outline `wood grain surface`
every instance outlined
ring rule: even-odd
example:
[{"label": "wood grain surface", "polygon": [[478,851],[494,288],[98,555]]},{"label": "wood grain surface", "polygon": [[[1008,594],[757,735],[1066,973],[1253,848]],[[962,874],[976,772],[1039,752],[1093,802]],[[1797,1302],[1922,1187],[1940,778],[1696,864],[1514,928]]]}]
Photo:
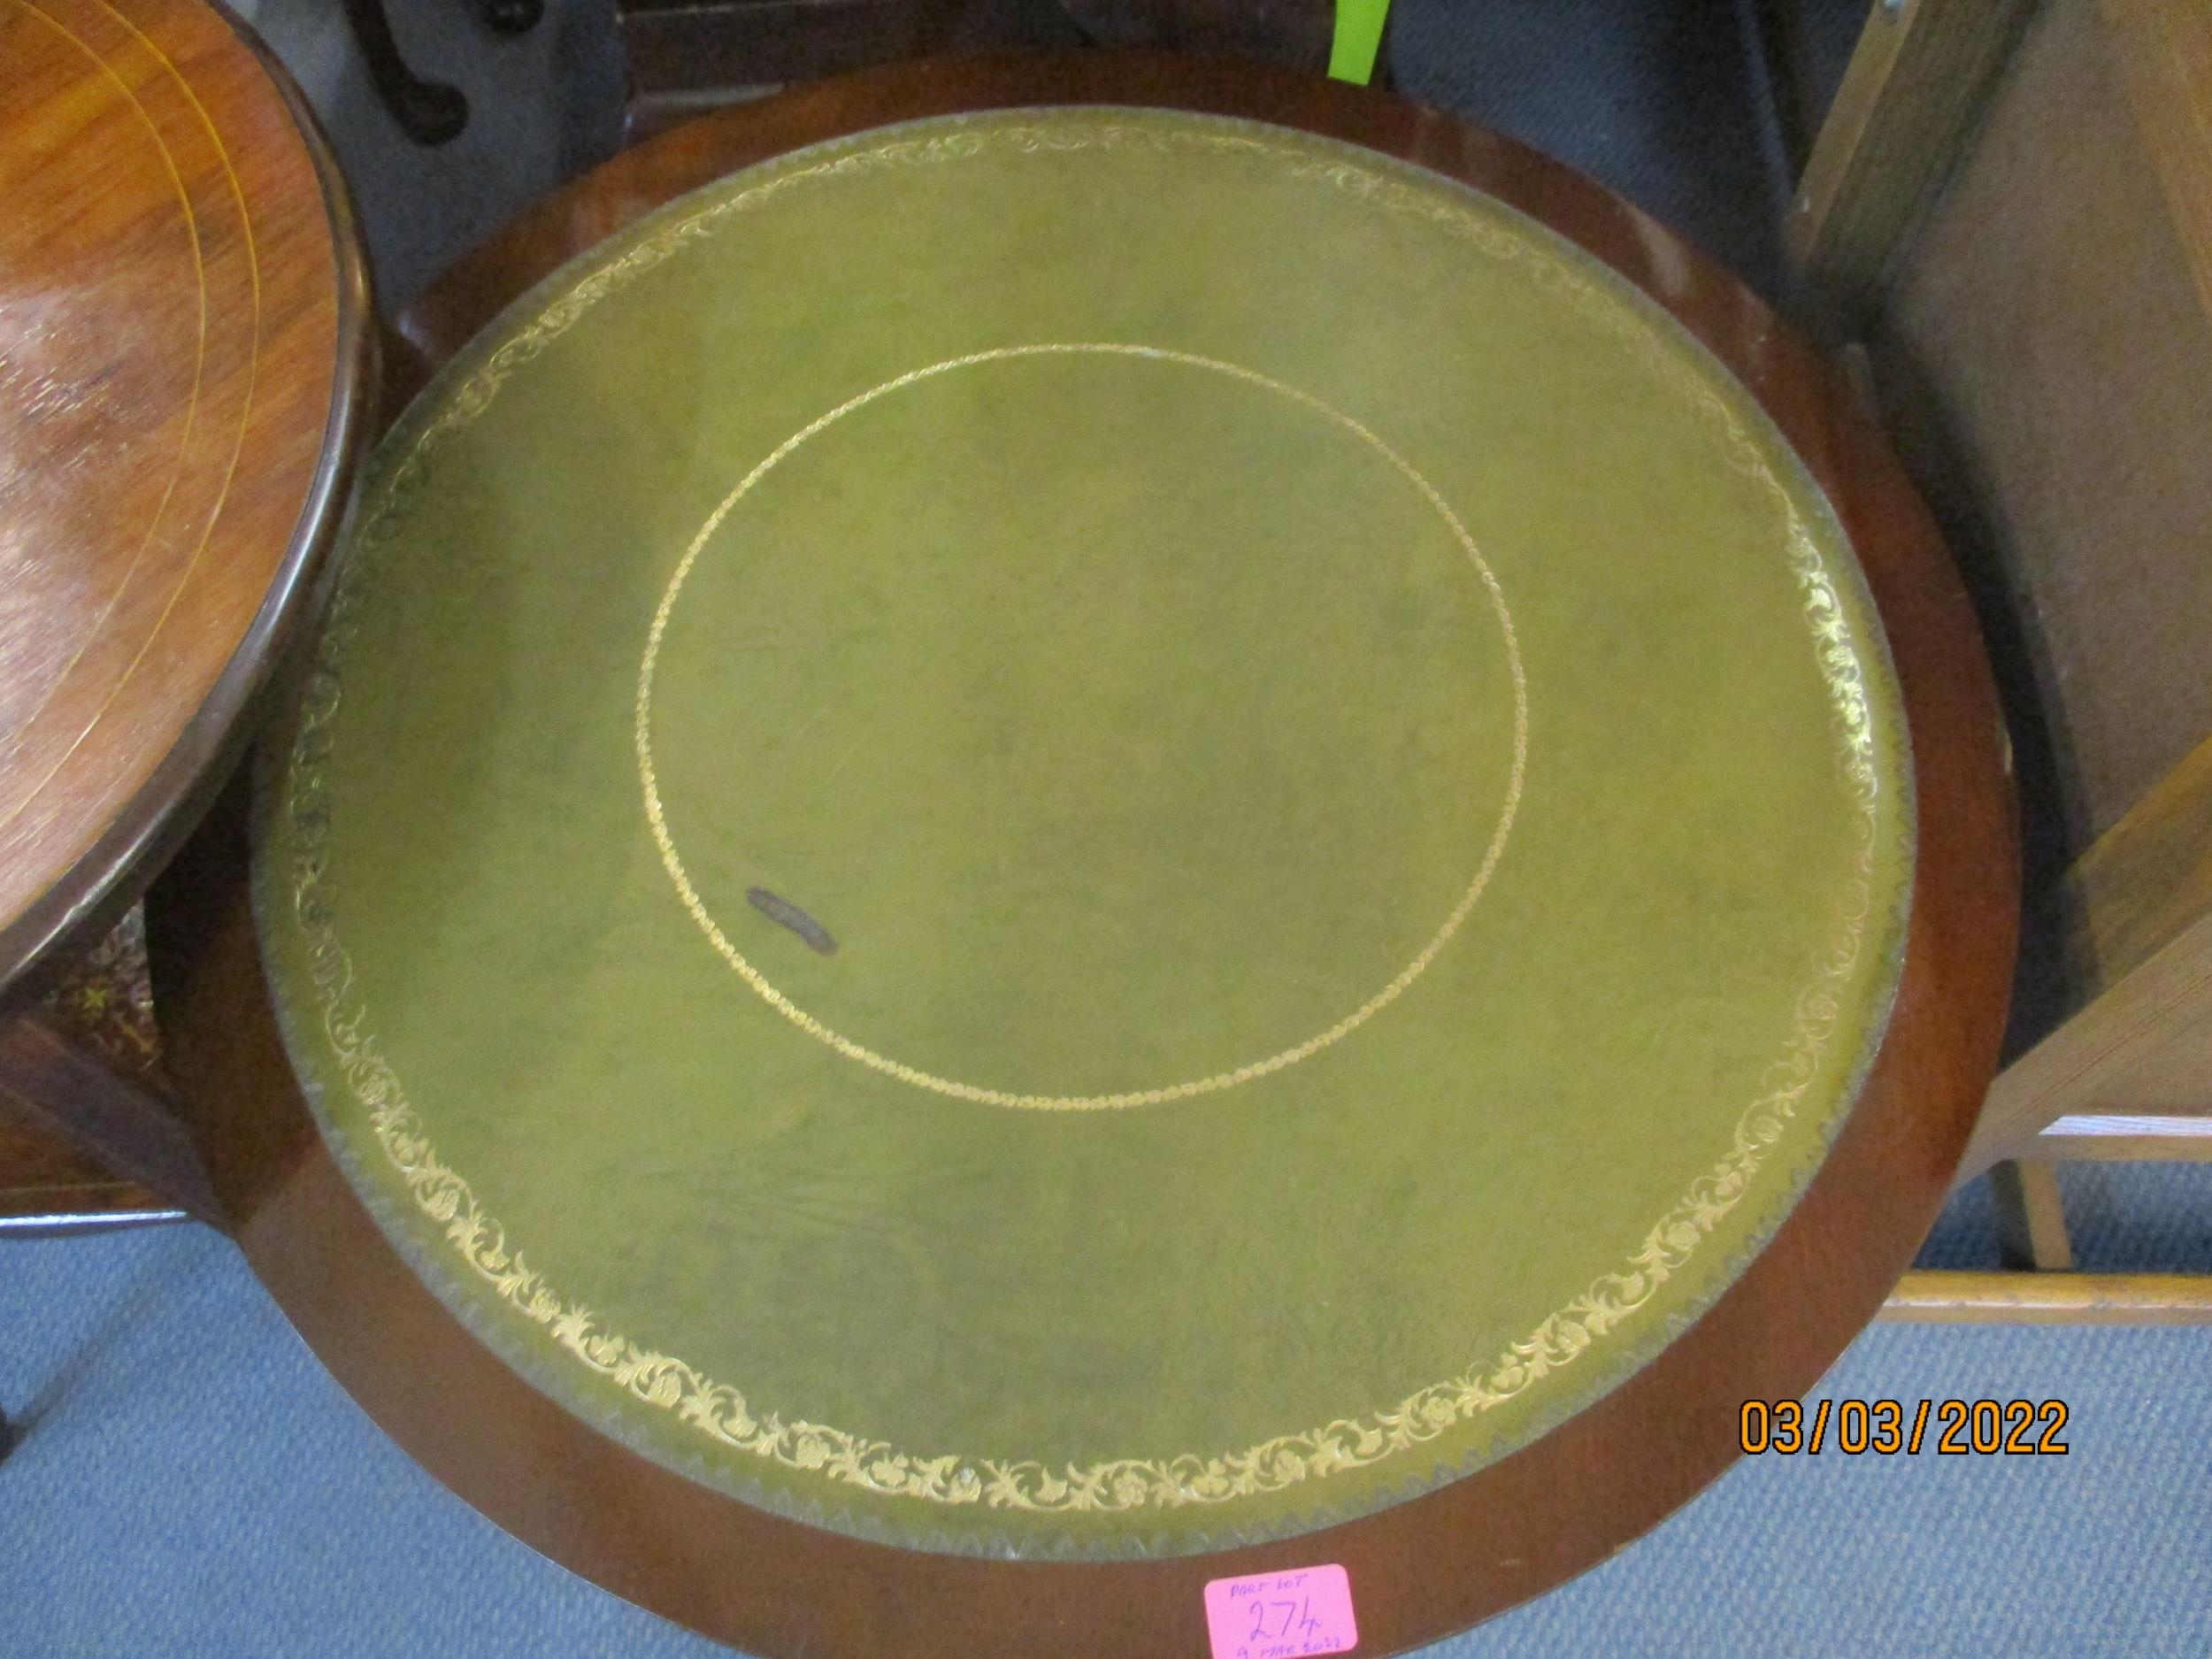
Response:
[{"label": "wood grain surface", "polygon": [[599,1436],[521,1381],[406,1269],[335,1167],[300,1098],[268,1007],[248,900],[243,790],[234,789],[150,905],[150,940],[170,1061],[247,1256],[304,1337],[374,1418],[462,1496],[539,1550],[621,1595],[754,1654],[780,1656],[1040,1655],[1120,1659],[1208,1653],[1202,1587],[1216,1577],[1333,1562],[1349,1570],[1364,1655],[1394,1653],[1478,1622],[1601,1562],[1704,1487],[1736,1456],[1741,1401],[1801,1395],[1881,1304],[1935,1217],[1995,1062],[2014,949],[2017,840],[1989,675],[1962,589],[1921,504],[1837,379],[1747,290],[1632,206],[1517,144],[1377,93],[1283,72],[1167,56],[1099,54],[929,61],[824,84],[675,129],[550,197],[461,264],[403,322],[412,373],[437,362],[560,262],[676,195],[762,157],[892,120],[971,109],[1073,103],[1152,104],[1263,119],[1351,140],[1467,181],[1551,224],[1656,297],[1757,396],[1807,462],[1849,530],[1889,631],[1918,764],[1918,868],[1904,975],[1890,1030],[1857,1105],[1807,1195],[1741,1279],[1647,1368],[1525,1449],[1448,1486],[1345,1525],[1223,1555],[1110,1563],[1013,1563],[901,1550],[795,1524],[726,1498]]},{"label": "wood grain surface", "polygon": [[203,0],[0,0],[0,986],[119,910],[203,797],[288,620],[307,607],[312,570],[340,501],[369,373],[366,288],[341,187],[288,79]]}]

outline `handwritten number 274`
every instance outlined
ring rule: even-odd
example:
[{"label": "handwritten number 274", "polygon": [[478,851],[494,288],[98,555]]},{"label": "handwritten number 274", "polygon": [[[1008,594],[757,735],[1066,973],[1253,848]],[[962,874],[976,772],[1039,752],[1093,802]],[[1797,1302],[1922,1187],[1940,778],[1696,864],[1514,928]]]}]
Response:
[{"label": "handwritten number 274", "polygon": [[[1255,1624],[1247,1642],[1284,1640],[1296,1629],[1310,1635],[1320,1623],[1307,1611],[1310,1603],[1306,1598],[1294,1601],[1257,1601],[1254,1604]],[[1280,1615],[1271,1630],[1270,1612]]]}]

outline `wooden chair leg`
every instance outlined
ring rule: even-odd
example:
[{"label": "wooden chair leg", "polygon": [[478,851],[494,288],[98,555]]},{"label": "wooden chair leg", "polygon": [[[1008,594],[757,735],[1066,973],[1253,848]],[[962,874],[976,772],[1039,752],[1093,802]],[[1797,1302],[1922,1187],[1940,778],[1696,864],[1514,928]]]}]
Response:
[{"label": "wooden chair leg", "polygon": [[2003,1160],[1991,1169],[1992,1187],[1997,1206],[2001,1248],[2008,1265],[2044,1271],[2070,1271],[2075,1263],[2065,1225],[2055,1164],[2045,1160]]},{"label": "wooden chair leg", "polygon": [[419,79],[405,63],[390,27],[383,0],[345,0],[346,15],[380,99],[409,137],[426,146],[448,142],[465,129],[469,109],[463,93],[449,84]]}]

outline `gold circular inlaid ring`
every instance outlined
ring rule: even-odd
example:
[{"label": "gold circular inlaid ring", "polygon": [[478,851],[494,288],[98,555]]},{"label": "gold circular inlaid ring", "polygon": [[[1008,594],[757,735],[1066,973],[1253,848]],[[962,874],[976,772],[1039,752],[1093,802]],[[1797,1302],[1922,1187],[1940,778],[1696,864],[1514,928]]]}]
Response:
[{"label": "gold circular inlaid ring", "polygon": [[[664,865],[685,909],[716,950],[754,992],[801,1030],[850,1059],[915,1087],[978,1103],[1034,1110],[1083,1111],[1158,1104],[1223,1090],[1282,1071],[1326,1048],[1371,1020],[1416,981],[1458,931],[1485,891],[1505,849],[1523,793],[1528,742],[1528,696],[1514,625],[1502,587],[1456,512],[1414,466],[1369,427],[1316,396],[1257,372],[1217,359],[1168,349],[1120,342],[1052,342],[998,348],[940,361],[887,380],[843,402],[787,439],[749,472],[714,510],[687,547],[664,591],[649,629],[637,683],[634,742],[646,817]],[[656,775],[652,741],[652,710],[656,668],[666,629],[687,579],[703,548],[738,503],[778,465],[836,421],[886,396],[928,379],[984,364],[1028,357],[1104,354],[1171,363],[1214,372],[1283,396],[1323,416],[1369,445],[1416,488],[1442,520],[1478,573],[1501,631],[1514,697],[1512,758],[1503,803],[1472,879],[1421,950],[1372,995],[1323,1031],[1279,1052],[1217,1073],[1142,1090],[1087,1096],[1018,1093],[947,1079],[882,1055],[826,1025],[778,989],[733,943],[695,888],[668,827]]]}]

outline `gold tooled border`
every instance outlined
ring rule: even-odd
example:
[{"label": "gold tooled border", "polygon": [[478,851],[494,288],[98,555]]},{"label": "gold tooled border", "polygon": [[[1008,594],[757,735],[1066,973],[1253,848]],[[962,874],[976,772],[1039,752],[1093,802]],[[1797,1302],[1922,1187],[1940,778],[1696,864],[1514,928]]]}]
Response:
[{"label": "gold tooled border", "polygon": [[962,123],[953,132],[885,142],[780,173],[649,226],[641,242],[550,298],[538,316],[458,381],[365,501],[362,540],[370,546],[390,540],[438,442],[482,413],[507,378],[606,296],[727,219],[799,187],[887,167],[953,161],[995,150],[1036,152],[1133,148],[1243,155],[1436,226],[1593,314],[1639,359],[1686,398],[1724,440],[1732,466],[1763,487],[1787,521],[1786,548],[1832,704],[1842,779],[1853,799],[1855,854],[1829,947],[1794,1004],[1791,1032],[1758,1096],[1739,1117],[1729,1149],[1651,1228],[1628,1260],[1493,1358],[1368,1416],[1343,1418],[1225,1453],[1105,1459],[1080,1467],[916,1453],[841,1428],[755,1410],[738,1389],[601,1325],[588,1306],[565,1301],[522,1256],[463,1177],[441,1162],[398,1079],[371,1033],[350,961],[336,935],[327,885],[328,763],[344,646],[355,633],[365,560],[348,559],[298,713],[282,803],[292,834],[288,884],[326,1041],[348,1089],[366,1111],[378,1142],[418,1207],[488,1289],[592,1371],[721,1445],[872,1494],[1041,1512],[1115,1512],[1228,1502],[1379,1463],[1515,1397],[1578,1359],[1654,1296],[1740,1202],[1818,1072],[1864,947],[1881,791],[1864,674],[1845,606],[1794,503],[1735,411],[1629,302],[1536,240],[1443,197],[1346,160],[1329,160],[1210,127],[1153,129],[1092,112],[1044,125]]}]

